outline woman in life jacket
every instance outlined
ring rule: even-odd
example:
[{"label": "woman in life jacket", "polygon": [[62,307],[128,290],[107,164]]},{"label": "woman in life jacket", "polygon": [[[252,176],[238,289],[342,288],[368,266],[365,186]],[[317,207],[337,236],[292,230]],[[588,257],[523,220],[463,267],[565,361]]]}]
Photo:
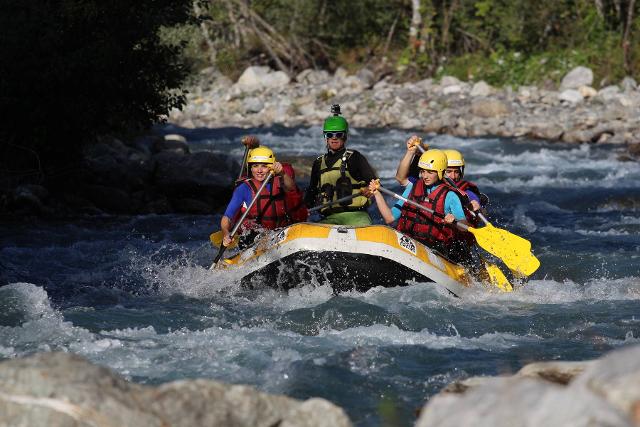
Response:
[{"label": "woman in life jacket", "polygon": [[[289,176],[294,182],[294,190],[285,192],[285,201],[286,209],[293,223],[302,222],[306,221],[309,217],[309,213],[304,201],[304,194],[295,183],[295,171],[291,163],[281,162],[283,173]],[[243,145],[250,149],[254,149],[260,147],[260,141],[258,137],[253,135],[246,135],[241,140]],[[236,187],[244,183],[248,176],[249,170],[248,162],[242,165],[242,171],[241,176],[235,183]],[[241,207],[232,222],[236,222],[246,209]]]},{"label": "woman in life jacket", "polygon": [[239,185],[235,189],[221,221],[221,229],[224,235],[223,244],[227,247],[231,242],[230,230],[234,227],[232,218],[237,218],[237,214],[242,207],[246,208],[256,196],[258,190],[271,170],[275,174],[270,183],[266,185],[258,196],[256,201],[251,208],[239,230],[241,238],[239,247],[248,246],[261,231],[274,229],[290,225],[292,220],[287,210],[285,199],[285,193],[295,190],[295,184],[292,178],[283,172],[283,167],[281,163],[277,162],[273,153],[269,148],[261,146],[251,150],[248,156],[248,164],[251,177],[246,179]]},{"label": "woman in life jacket", "polygon": [[420,179],[414,183],[407,179],[402,182],[405,186],[403,197],[435,211],[431,213],[402,202],[396,203],[393,209],[389,209],[382,195],[377,189],[377,184],[374,180],[369,183],[369,188],[374,194],[379,211],[388,225],[398,219],[397,230],[413,238],[438,251],[455,262],[461,262],[469,257],[460,248],[460,244],[456,240],[455,221],[462,221],[466,223],[466,218],[459,196],[442,180],[447,166],[447,158],[444,152],[440,150],[428,150],[420,156],[418,164],[420,170],[419,175]]}]

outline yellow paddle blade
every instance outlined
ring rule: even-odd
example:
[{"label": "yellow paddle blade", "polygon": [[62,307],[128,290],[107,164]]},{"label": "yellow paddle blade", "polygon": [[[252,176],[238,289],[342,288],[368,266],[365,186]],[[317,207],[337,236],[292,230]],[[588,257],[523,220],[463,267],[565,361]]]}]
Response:
[{"label": "yellow paddle blade", "polygon": [[489,263],[485,261],[485,269],[488,276],[488,281],[493,285],[505,292],[509,292],[513,291],[513,287],[502,271],[494,264]]},{"label": "yellow paddle blade", "polygon": [[479,246],[499,258],[506,264],[508,268],[518,273],[528,276],[534,273],[540,267],[540,261],[530,252],[531,244],[528,240],[502,229],[494,227],[490,224],[486,224],[484,228],[477,228],[469,227],[468,231],[474,235]]},{"label": "yellow paddle blade", "polygon": [[[224,236],[224,234],[221,230],[219,231],[211,234],[210,236],[210,240],[212,244],[216,247],[220,247],[222,245],[222,241]],[[230,245],[226,248],[229,249],[233,248],[237,246],[238,240],[237,236],[234,236],[234,238]]]}]

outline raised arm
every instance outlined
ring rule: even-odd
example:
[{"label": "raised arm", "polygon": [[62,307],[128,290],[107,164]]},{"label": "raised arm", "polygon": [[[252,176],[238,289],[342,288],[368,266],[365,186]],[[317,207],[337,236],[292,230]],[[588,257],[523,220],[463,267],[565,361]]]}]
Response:
[{"label": "raised arm", "polygon": [[418,147],[422,142],[421,138],[416,135],[412,135],[406,142],[407,149],[405,153],[398,166],[396,174],[396,179],[400,184],[404,186],[407,184],[409,171],[412,161],[414,157],[418,151]]}]

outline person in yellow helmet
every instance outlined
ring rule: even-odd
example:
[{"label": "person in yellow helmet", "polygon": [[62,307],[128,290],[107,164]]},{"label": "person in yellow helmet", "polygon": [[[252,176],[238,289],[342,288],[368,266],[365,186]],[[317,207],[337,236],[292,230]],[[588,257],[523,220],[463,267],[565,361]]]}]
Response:
[{"label": "person in yellow helmet", "polygon": [[249,153],[247,162],[250,170],[251,178],[247,178],[236,188],[221,220],[221,229],[224,235],[223,244],[227,247],[231,242],[230,230],[233,226],[233,221],[242,207],[248,207],[256,196],[258,190],[271,171],[275,174],[271,182],[264,187],[246,217],[240,229],[240,235],[246,237],[240,241],[240,246],[247,246],[263,229],[273,229],[286,226],[291,224],[285,201],[285,192],[295,191],[295,183],[289,175],[283,173],[283,165],[276,161],[273,151],[264,145],[253,149]]},{"label": "person in yellow helmet", "polygon": [[462,257],[457,251],[454,240],[456,235],[453,224],[454,221],[465,221],[465,215],[459,198],[443,180],[447,164],[446,154],[440,150],[429,150],[421,155],[418,162],[420,179],[414,184],[407,179],[403,196],[408,199],[431,209],[435,213],[430,213],[406,203],[396,204],[393,209],[389,209],[383,197],[377,190],[377,183],[373,179],[369,185],[369,190],[373,193],[382,216],[388,224],[398,219],[397,229],[415,239],[437,250],[454,261],[460,261]]},{"label": "person in yellow helmet", "polygon": [[[460,151],[451,149],[443,150],[447,156],[448,162],[446,172],[447,177],[452,180],[455,185],[460,191],[456,191],[462,199],[464,207],[474,212],[478,212],[486,204],[487,198],[482,194],[474,183],[463,179],[464,175],[465,163],[464,159]],[[396,179],[400,184],[405,185],[407,181],[415,182],[417,180],[419,169],[417,165],[418,161],[418,147],[422,146],[424,150],[428,149],[417,135],[413,135],[406,140],[407,147],[407,151],[399,163],[396,174]]]},{"label": "person in yellow helmet", "polygon": [[460,151],[452,149],[443,150],[447,156],[448,162],[446,173],[447,177],[451,179],[459,190],[461,195],[465,201],[468,199],[467,207],[474,212],[480,211],[481,205],[481,194],[477,186],[472,182],[463,179],[464,175],[465,163],[464,159]]}]

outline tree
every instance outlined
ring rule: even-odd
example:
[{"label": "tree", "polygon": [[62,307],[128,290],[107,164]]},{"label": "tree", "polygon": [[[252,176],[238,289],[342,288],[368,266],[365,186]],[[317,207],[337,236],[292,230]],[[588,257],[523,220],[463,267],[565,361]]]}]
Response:
[{"label": "tree", "polygon": [[180,46],[163,45],[157,36],[161,27],[188,21],[192,4],[190,0],[81,0],[43,1],[4,0],[0,22],[0,115],[4,123],[0,127],[0,174],[9,179],[31,174],[40,178],[55,176],[75,168],[83,146],[99,135],[118,133],[148,127],[171,109],[183,105],[184,97],[179,87],[188,72],[179,59]]}]

